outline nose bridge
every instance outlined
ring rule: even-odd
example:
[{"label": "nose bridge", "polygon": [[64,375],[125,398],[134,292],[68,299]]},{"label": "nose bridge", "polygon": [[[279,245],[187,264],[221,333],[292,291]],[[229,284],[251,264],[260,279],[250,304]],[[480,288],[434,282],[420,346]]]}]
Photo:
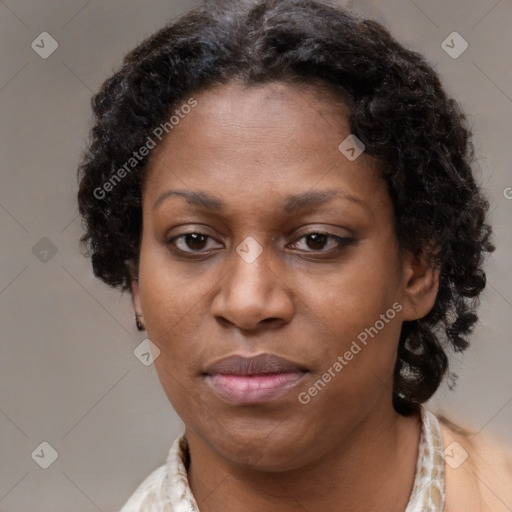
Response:
[{"label": "nose bridge", "polygon": [[292,311],[292,305],[282,281],[273,269],[272,260],[273,256],[271,247],[263,247],[255,240],[249,237],[244,240],[228,258],[230,270],[222,281],[220,290],[213,303],[213,314],[222,317],[239,326],[248,329],[254,327],[262,320],[279,318],[289,321]]},{"label": "nose bridge", "polygon": [[270,269],[271,257],[271,248],[261,246],[253,237],[247,237],[235,250],[230,259],[231,271],[228,275],[226,280],[225,285],[230,296],[239,304],[264,301],[275,285],[275,276]]}]

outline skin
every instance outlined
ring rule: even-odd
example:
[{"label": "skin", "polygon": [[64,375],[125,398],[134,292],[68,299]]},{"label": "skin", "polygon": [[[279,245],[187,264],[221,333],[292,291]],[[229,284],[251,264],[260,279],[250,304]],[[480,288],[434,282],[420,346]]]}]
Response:
[{"label": "skin", "polygon": [[467,431],[442,418],[440,424],[447,461],[454,451],[461,453],[463,449],[468,455],[460,464],[445,464],[445,474],[446,496],[444,512],[510,512],[512,508],[512,452],[510,444],[502,443],[485,434]]},{"label": "skin", "polygon": [[[313,85],[299,87],[282,83],[247,87],[234,82],[194,95],[198,103],[152,153],[143,193],[143,227],[138,274],[131,283],[134,302],[151,339],[161,351],[154,364],[166,395],[185,424],[191,457],[189,484],[202,512],[233,510],[256,511],[336,510],[403,511],[412,489],[420,430],[419,416],[403,417],[392,409],[392,377],[401,323],[426,316],[434,304],[438,286],[438,272],[408,252],[400,252],[394,228],[394,209],[385,184],[380,178],[377,163],[364,153],[351,163],[337,148],[350,133],[347,109],[332,93]],[[309,371],[298,385],[275,400],[244,406],[227,402],[208,386],[202,373],[214,361],[231,354],[249,356],[267,352],[303,365]],[[373,325],[397,301],[403,308],[307,405],[299,402],[298,394],[308,390],[366,328]],[[327,203],[302,211],[284,212],[283,205],[286,195],[334,189],[341,194]],[[155,205],[164,192],[176,189],[208,193],[225,203],[225,209],[214,211],[191,205],[181,197],[171,196]],[[250,235],[264,251],[251,264],[242,259],[235,249]],[[337,250],[334,238],[317,241],[305,235],[319,231],[354,240]],[[185,236],[171,244],[166,241],[184,233],[200,233],[212,237],[186,244]]]}]

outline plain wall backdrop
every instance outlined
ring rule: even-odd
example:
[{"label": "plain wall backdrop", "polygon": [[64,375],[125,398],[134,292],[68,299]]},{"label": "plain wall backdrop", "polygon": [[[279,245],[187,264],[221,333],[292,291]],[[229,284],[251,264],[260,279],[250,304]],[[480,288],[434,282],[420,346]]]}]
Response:
[{"label": "plain wall backdrop", "polygon": [[[150,472],[163,463],[174,440],[184,428],[166,399],[153,366],[144,366],[133,353],[145,336],[135,330],[130,297],[109,289],[93,276],[90,263],[80,252],[78,242],[81,232],[76,203],[76,168],[91,125],[90,99],[104,80],[118,68],[125,53],[177,15],[200,3],[182,0],[78,0],[58,1],[0,0],[0,120],[1,175],[0,214],[2,244],[0,276],[1,345],[0,366],[0,512],[117,511]],[[493,0],[348,1],[355,10],[382,21],[403,44],[424,54],[438,71],[449,93],[459,100],[473,124],[478,163],[475,171],[491,203],[490,213],[498,248],[487,264],[488,285],[481,299],[480,320],[467,354],[450,355],[451,369],[459,375],[453,392],[444,384],[430,403],[430,408],[480,435],[488,435],[510,446],[512,427],[512,347],[508,322],[512,315],[512,236],[511,109],[512,2]],[[455,31],[469,44],[457,59],[452,53],[463,48],[464,42],[456,36],[450,56],[441,43]],[[59,456],[46,470],[39,466],[52,459],[52,447]]]}]

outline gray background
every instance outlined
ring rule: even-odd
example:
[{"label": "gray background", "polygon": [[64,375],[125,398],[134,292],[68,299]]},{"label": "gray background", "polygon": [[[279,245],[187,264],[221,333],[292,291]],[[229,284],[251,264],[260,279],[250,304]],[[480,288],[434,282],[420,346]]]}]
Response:
[{"label": "gray background", "polygon": [[[77,243],[80,233],[76,202],[76,166],[90,127],[90,96],[114,70],[126,52],[173,17],[200,2],[159,0],[55,1],[0,0],[0,39],[3,51],[0,69],[1,162],[0,219],[3,244],[0,274],[1,340],[0,373],[0,512],[55,511],[117,511],[142,480],[164,461],[171,443],[183,428],[161,389],[153,366],[145,367],[132,352],[145,337],[134,329],[130,298],[110,290],[92,276],[90,262],[81,255]],[[512,351],[508,321],[512,313],[512,275],[510,271],[512,198],[510,163],[511,108],[512,2],[504,0],[402,1],[352,2],[354,9],[383,21],[402,43],[425,54],[439,72],[449,92],[461,102],[474,127],[478,163],[477,174],[491,202],[491,217],[499,247],[488,263],[488,286],[482,298],[481,319],[467,355],[450,356],[452,369],[459,374],[456,391],[450,392],[445,384],[432,401],[430,407],[478,433],[509,444],[512,430]],[[461,34],[470,46],[458,59],[451,58],[440,45],[453,30]],[[48,59],[43,59],[30,47],[33,40],[46,30],[60,45]],[[58,451],[58,459],[47,469],[42,469],[30,455],[45,440]]]}]

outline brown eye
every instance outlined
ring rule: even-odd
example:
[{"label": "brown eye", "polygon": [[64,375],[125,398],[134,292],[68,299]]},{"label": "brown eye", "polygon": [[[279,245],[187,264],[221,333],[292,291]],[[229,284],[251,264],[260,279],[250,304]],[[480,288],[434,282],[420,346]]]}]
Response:
[{"label": "brown eye", "polygon": [[206,236],[196,233],[186,234],[184,239],[187,247],[194,250],[199,250],[203,249],[206,244]]},{"label": "brown eye", "polygon": [[322,250],[324,247],[326,243],[329,238],[328,235],[318,233],[314,233],[314,234],[307,235],[306,238],[308,241],[308,247],[313,250]]},{"label": "brown eye", "polygon": [[[307,252],[327,252],[332,249],[338,249],[344,246],[352,244],[355,242],[353,239],[336,236],[328,233],[318,232],[312,232],[302,236],[299,240],[305,239],[306,241],[305,245],[307,249],[298,249]],[[294,242],[293,248],[297,248],[298,242]],[[330,246],[327,242],[331,241]]]},{"label": "brown eye", "polygon": [[167,245],[172,245],[176,247],[179,251],[191,253],[197,252],[201,252],[207,247],[209,239],[214,240],[210,236],[200,233],[195,232],[191,233],[187,233],[173,237],[167,241]]}]

